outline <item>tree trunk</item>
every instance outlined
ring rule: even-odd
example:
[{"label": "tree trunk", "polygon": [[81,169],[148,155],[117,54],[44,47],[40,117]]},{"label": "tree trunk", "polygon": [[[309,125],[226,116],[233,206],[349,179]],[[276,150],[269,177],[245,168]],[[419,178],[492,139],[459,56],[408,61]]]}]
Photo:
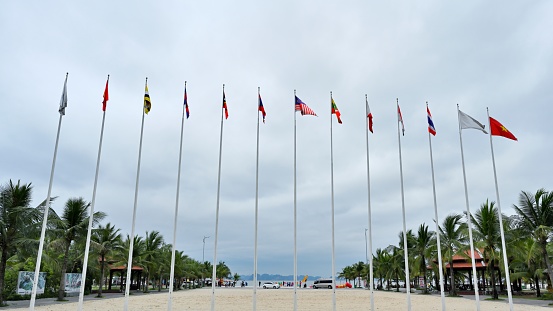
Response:
[{"label": "tree trunk", "polygon": [[534,276],[534,280],[536,291],[536,297],[541,297],[541,292],[540,287],[539,280],[537,276]]},{"label": "tree trunk", "polygon": [[492,299],[497,300],[498,298],[498,294],[496,289],[495,276],[494,260],[490,260],[491,278],[492,295]]},{"label": "tree trunk", "polygon": [[0,262],[0,306],[4,306],[5,302],[4,303],[4,298],[5,290],[4,292],[5,282],[4,284],[6,266],[8,254],[7,247],[4,245],[2,245],[2,252]]},{"label": "tree trunk", "polygon": [[65,287],[65,275],[67,267],[68,257],[70,245],[70,243],[67,243],[66,248],[64,253],[63,264],[62,262],[60,281],[60,286],[58,292],[58,296],[57,300],[59,301],[63,301],[65,292],[64,293]]},{"label": "tree trunk", "polygon": [[451,261],[449,262],[450,266],[450,296],[455,296],[455,286],[454,277],[453,262]]},{"label": "tree trunk", "polygon": [[100,274],[99,290],[98,291],[97,297],[102,297],[102,292],[104,280],[104,269],[105,261],[105,257],[102,253],[101,259]]},{"label": "tree trunk", "polygon": [[553,286],[553,271],[550,264],[548,253],[546,248],[547,244],[547,240],[543,239],[545,240],[540,241],[540,244],[542,248],[542,252],[544,257],[547,268],[549,278],[548,279],[548,283],[552,284]]}]

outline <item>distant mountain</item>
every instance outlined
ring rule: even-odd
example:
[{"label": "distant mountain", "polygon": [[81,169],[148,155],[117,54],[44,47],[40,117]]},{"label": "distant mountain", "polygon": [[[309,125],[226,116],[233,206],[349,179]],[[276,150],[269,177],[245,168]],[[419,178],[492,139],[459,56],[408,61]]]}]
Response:
[{"label": "distant mountain", "polygon": [[[293,279],[293,275],[286,275],[286,276],[278,274],[258,274],[257,277],[258,280],[282,281],[292,281]],[[248,281],[252,281],[253,279],[253,274],[249,274],[251,275],[240,275],[240,280]],[[319,276],[308,276],[308,281],[312,281],[322,278]],[[298,275],[298,281],[304,280],[303,279],[305,275]]]}]

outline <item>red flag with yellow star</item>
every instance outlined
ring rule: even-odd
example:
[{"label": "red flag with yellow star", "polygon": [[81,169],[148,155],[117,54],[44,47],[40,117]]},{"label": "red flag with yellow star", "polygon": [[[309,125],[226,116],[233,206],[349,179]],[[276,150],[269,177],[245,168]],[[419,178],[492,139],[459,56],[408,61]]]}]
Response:
[{"label": "red flag with yellow star", "polygon": [[491,117],[489,117],[490,125],[491,135],[500,136],[501,136],[517,141],[517,138],[504,126],[498,121]]}]

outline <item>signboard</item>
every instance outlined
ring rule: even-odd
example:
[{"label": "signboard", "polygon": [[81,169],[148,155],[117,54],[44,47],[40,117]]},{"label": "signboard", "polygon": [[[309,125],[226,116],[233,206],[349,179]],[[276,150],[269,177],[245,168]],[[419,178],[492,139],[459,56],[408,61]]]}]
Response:
[{"label": "signboard", "polygon": [[424,288],[424,277],[419,277],[419,287]]},{"label": "signboard", "polygon": [[66,273],[65,276],[65,292],[68,293],[79,293],[80,291],[81,286],[82,282],[82,274],[80,273]]},{"label": "signboard", "polygon": [[[18,279],[17,284],[17,294],[22,295],[30,295],[32,291],[34,279],[35,272],[25,271],[19,271]],[[44,294],[44,290],[46,279],[46,272],[40,272],[39,275],[37,289],[37,294]]]}]

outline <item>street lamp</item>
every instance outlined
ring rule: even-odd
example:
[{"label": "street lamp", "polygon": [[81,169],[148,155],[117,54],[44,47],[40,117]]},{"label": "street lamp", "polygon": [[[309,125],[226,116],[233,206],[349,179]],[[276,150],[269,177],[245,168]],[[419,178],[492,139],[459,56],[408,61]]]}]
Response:
[{"label": "street lamp", "polygon": [[208,238],[210,238],[210,236],[204,236],[203,239],[203,246],[202,259],[202,263],[206,261],[204,259],[205,251],[205,240]]},{"label": "street lamp", "polygon": [[[368,229],[366,227],[365,232],[365,240],[366,256],[366,265],[369,266],[368,252],[367,243],[367,233]],[[367,276],[367,281],[370,282],[369,277],[369,273]]]}]

